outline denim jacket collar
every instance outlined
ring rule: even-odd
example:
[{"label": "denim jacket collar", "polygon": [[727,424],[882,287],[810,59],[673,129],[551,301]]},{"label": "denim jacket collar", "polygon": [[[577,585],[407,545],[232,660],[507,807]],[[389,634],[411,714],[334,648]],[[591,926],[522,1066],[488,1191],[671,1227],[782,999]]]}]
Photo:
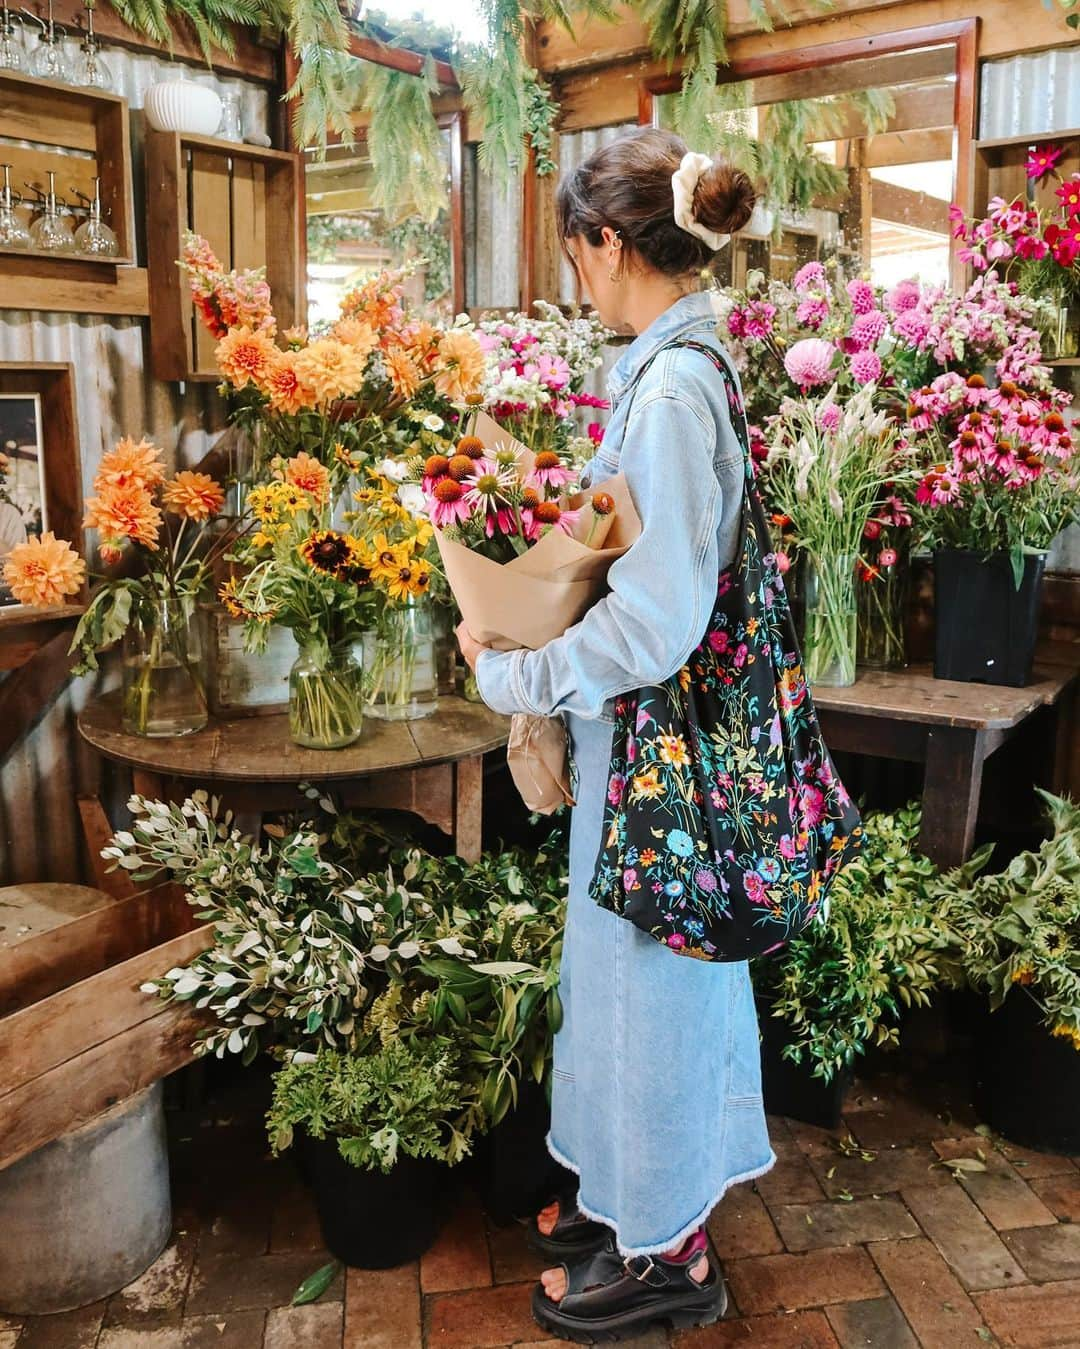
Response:
[{"label": "denim jacket collar", "polygon": [[609,373],[607,385],[613,408],[640,372],[645,363],[663,345],[684,332],[715,316],[710,292],[696,292],[679,298],[640,333],[624,351]]}]

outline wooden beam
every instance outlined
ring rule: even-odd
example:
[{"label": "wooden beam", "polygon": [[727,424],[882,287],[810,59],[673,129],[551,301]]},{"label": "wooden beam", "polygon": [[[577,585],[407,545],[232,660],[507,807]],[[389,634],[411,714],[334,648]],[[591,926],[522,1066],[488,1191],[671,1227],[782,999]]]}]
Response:
[{"label": "wooden beam", "polygon": [[867,140],[864,162],[869,168],[941,161],[951,159],[953,134],[951,128],[895,132],[875,136]]},{"label": "wooden beam", "polygon": [[955,70],[955,53],[951,45],[926,50],[897,52],[892,54],[826,64],[814,67],[809,75],[805,70],[792,74],[768,75],[754,80],[753,95],[756,104],[829,96],[873,89],[893,89],[899,97],[909,85],[925,86],[953,75]]},{"label": "wooden beam", "polygon": [[[350,40],[350,54],[356,58],[405,73],[418,76],[422,73],[427,59],[420,54],[392,44],[386,44],[353,33]],[[458,83],[453,69],[446,61],[434,60],[434,68],[439,84],[445,88],[458,88]]]},{"label": "wooden beam", "polygon": [[937,197],[879,180],[871,180],[871,211],[873,218],[904,225],[949,237],[948,203]]},{"label": "wooden beam", "polygon": [[[955,82],[943,82],[920,88],[910,88],[895,95],[895,112],[886,125],[886,132],[908,132],[947,129],[952,132],[955,102]],[[821,140],[850,140],[866,138],[866,118],[855,108],[847,107],[838,111],[831,134],[820,136]],[[951,149],[944,157],[951,158]]]},{"label": "wooden beam", "polygon": [[71,637],[66,629],[59,632],[37,650],[34,655],[5,680],[0,691],[3,707],[3,716],[0,720],[0,762],[4,759],[46,712],[70,678],[71,658],[68,653]]},{"label": "wooden beam", "polygon": [[[148,316],[150,311],[148,273],[144,267],[118,267],[106,277],[99,264],[71,262],[70,266],[36,259],[1,256],[0,261],[0,309],[96,314]],[[93,275],[88,275],[83,268],[93,268]],[[58,266],[63,268],[63,275],[57,275]]]}]

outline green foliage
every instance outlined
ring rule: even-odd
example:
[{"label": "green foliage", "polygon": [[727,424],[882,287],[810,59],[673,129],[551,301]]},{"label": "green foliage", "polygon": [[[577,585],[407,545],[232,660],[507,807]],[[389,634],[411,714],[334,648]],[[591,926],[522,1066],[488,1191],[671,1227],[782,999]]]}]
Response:
[{"label": "green foliage", "polygon": [[863,847],[832,883],[826,912],[778,954],[757,959],[752,966],[755,988],[772,996],[773,1015],[785,1021],[794,1037],[783,1053],[797,1063],[809,1062],[815,1075],[827,1079],[851,1064],[870,1045],[896,1045],[898,1036],[897,1019],[903,1008],[926,1005],[937,981],[935,916],[930,901],[930,887],[937,877],[936,867],[916,850],[922,810],[915,803],[893,814],[870,814],[865,817]]},{"label": "green foliage", "polygon": [[394,1041],[366,1055],[352,1055],[326,1049],[314,1057],[295,1058],[276,1073],[267,1126],[274,1155],[290,1146],[298,1127],[315,1139],[336,1138],[342,1158],[361,1168],[389,1172],[400,1155],[429,1158],[454,1164],[470,1152],[473,1123],[460,1068],[452,1052],[434,1043]]},{"label": "green foliage", "polygon": [[71,669],[74,676],[90,673],[99,669],[97,657],[99,652],[112,646],[122,638],[132,620],[141,615],[151,617],[154,605],[153,595],[147,585],[139,579],[120,579],[104,586],[97,591],[78,623],[69,648],[69,654],[79,653]]},{"label": "green foliage", "polygon": [[957,986],[966,984],[986,994],[993,1010],[1001,1006],[1007,996],[1030,995],[1040,1008],[1046,1027],[1080,1049],[1080,808],[1070,800],[1040,791],[1053,833],[1037,850],[1020,853],[1000,874],[983,876],[964,886],[941,886],[937,906],[941,953],[938,960],[947,981]]},{"label": "green foliage", "polygon": [[452,287],[452,267],[448,220],[445,210],[441,210],[430,223],[417,216],[410,216],[388,231],[385,241],[396,253],[408,260],[424,259],[426,263],[424,278],[424,297],[427,302],[437,301],[447,296]]},{"label": "green foliage", "polygon": [[375,204],[396,215],[407,203],[425,223],[433,221],[446,201],[446,167],[443,160],[441,140],[430,97],[439,90],[434,61],[429,55],[421,78],[371,63],[364,68],[362,105],[371,115],[368,136],[375,186]]},{"label": "green foliage", "polygon": [[173,34],[172,21],[189,29],[199,43],[207,63],[212,64],[213,51],[218,50],[232,54],[235,50],[234,26],[269,27],[280,30],[286,26],[286,6],[279,0],[109,0],[119,17],[133,30],[171,49]]}]

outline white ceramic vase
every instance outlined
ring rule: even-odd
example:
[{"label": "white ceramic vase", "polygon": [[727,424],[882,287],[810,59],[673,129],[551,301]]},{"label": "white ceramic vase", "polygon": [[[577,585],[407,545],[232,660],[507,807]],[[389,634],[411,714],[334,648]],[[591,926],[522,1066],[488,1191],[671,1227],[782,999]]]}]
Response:
[{"label": "white ceramic vase", "polygon": [[146,119],[155,130],[212,136],[217,132],[222,116],[222,100],[210,86],[177,77],[158,82],[146,90],[144,105]]}]

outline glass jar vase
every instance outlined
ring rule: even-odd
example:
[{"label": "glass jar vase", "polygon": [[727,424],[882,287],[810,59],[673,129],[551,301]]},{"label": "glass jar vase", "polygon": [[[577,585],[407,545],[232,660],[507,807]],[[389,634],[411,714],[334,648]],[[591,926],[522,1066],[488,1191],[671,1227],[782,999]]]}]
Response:
[{"label": "glass jar vase", "polygon": [[808,555],[804,574],[805,622],[803,654],[806,677],[811,685],[845,687],[855,683],[857,640],[857,611],[855,585],[857,554]]},{"label": "glass jar vase", "polygon": [[903,669],[906,663],[905,628],[910,576],[908,548],[906,542],[883,547],[858,564],[856,586],[858,621],[857,665],[861,668],[883,671]]},{"label": "glass jar vase", "polygon": [[150,737],[182,736],[201,730],[207,724],[208,710],[201,617],[193,602],[158,599],[152,606],[140,610],[127,626],[122,643],[122,727],[126,733]]},{"label": "glass jar vase", "polygon": [[440,696],[456,694],[458,642],[455,633],[456,610],[450,605],[432,603],[430,609],[436,671],[437,690]]},{"label": "glass jar vase", "polygon": [[366,709],[369,715],[384,720],[413,720],[432,714],[437,708],[438,691],[435,646],[429,610],[422,602],[386,610],[377,629],[366,632],[363,637],[365,673]]},{"label": "glass jar vase", "polygon": [[289,674],[289,718],[290,736],[294,742],[306,748],[330,750],[343,748],[355,742],[361,734],[364,708],[363,662],[354,643],[344,643],[328,649],[317,644],[301,645],[300,653]]}]

